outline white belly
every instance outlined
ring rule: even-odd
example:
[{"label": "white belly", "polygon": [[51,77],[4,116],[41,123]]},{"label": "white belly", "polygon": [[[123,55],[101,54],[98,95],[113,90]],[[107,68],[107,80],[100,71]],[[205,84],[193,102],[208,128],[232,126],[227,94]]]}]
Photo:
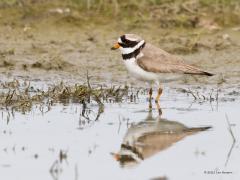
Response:
[{"label": "white belly", "polygon": [[159,74],[151,72],[144,71],[141,67],[138,66],[134,58],[131,59],[125,60],[124,59],[124,63],[129,73],[136,78],[140,80],[147,81],[157,81],[159,78]]}]

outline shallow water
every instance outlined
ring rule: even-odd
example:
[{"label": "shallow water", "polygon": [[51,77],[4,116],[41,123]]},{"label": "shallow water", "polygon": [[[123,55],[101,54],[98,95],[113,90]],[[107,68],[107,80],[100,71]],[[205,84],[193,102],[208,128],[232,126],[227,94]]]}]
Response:
[{"label": "shallow water", "polygon": [[[1,109],[0,144],[1,149],[0,154],[0,174],[5,180],[26,179],[44,180],[83,179],[148,179],[161,177],[169,179],[239,179],[240,173],[239,163],[240,159],[239,152],[239,105],[239,101],[220,102],[194,102],[192,98],[180,93],[168,92],[163,95],[161,102],[162,115],[160,119],[154,102],[152,112],[149,110],[146,95],[140,95],[136,102],[106,103],[104,112],[97,121],[93,121],[97,115],[97,107],[93,104],[87,112],[88,118],[82,116],[82,107],[78,104],[63,105],[58,103],[49,110],[47,108],[41,109],[36,105],[30,113],[24,114],[16,112],[12,113]],[[146,150],[150,148],[146,157],[135,162],[127,162],[121,163],[114,158],[113,153],[120,153],[121,146],[128,137],[134,145]],[[209,127],[213,128],[195,133],[178,132],[175,137],[175,127],[187,128],[198,127]],[[134,144],[134,138],[147,135],[149,141],[143,140],[141,144]],[[229,127],[230,127],[237,142],[234,143]],[[165,127],[172,130],[167,133]],[[154,146],[154,142],[160,146]]]}]

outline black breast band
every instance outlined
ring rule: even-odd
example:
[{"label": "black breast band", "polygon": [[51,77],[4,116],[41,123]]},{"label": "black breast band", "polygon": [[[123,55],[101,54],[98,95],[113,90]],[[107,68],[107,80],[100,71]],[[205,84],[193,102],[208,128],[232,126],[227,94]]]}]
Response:
[{"label": "black breast band", "polygon": [[122,54],[122,57],[124,60],[129,59],[134,57],[135,59],[137,56],[144,47],[145,45],[145,41],[141,46],[132,52],[127,54]]}]

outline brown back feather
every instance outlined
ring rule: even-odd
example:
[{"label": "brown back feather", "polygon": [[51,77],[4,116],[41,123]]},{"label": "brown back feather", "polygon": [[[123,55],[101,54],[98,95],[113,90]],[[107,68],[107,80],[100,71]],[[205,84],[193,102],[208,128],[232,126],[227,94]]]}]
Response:
[{"label": "brown back feather", "polygon": [[165,51],[152,45],[147,43],[145,47],[142,51],[143,55],[144,56],[138,59],[137,60],[137,64],[146,71],[150,72],[159,73],[177,73],[190,74],[207,75],[211,75],[213,74],[204,71],[196,67],[187,64],[180,58],[176,56],[172,55]]}]

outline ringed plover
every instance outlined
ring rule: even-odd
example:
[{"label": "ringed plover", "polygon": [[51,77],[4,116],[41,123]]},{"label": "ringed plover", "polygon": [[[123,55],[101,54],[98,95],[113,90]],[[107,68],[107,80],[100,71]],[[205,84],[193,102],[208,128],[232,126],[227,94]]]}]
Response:
[{"label": "ringed plover", "polygon": [[[127,69],[131,75],[140,80],[147,81],[152,85],[153,82],[157,83],[158,87],[161,79],[162,74],[183,74],[196,75],[213,76],[213,74],[193,66],[186,63],[179,57],[173,55],[149,43],[146,43],[144,39],[137,35],[133,34],[124,34],[118,38],[117,42],[111,49],[113,50],[120,49],[122,55],[123,61]],[[155,102],[158,102],[162,93],[162,89],[163,88],[159,87],[157,97],[155,98]],[[149,97],[151,101],[152,95],[152,87],[151,85],[149,92]]]}]

